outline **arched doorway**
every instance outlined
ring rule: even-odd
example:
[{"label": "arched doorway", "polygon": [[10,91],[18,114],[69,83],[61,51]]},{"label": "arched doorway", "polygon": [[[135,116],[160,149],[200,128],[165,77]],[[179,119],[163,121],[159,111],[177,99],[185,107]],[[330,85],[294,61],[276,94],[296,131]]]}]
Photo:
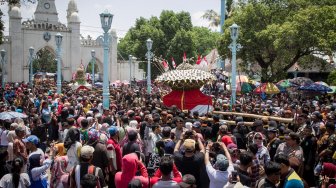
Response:
[{"label": "arched doorway", "polygon": [[55,54],[51,52],[51,51],[49,48],[45,47],[36,52],[36,56],[33,61],[33,73],[35,74],[40,72],[47,73],[56,73],[57,69],[57,61],[55,58]]},{"label": "arched doorway", "polygon": [[57,66],[57,60],[54,51],[48,47],[44,47],[37,51],[35,56],[33,60],[33,69],[34,81],[38,83],[43,81],[46,80],[52,81],[56,81],[57,77],[56,78]]},{"label": "arched doorway", "polygon": [[[95,81],[101,81],[101,71],[99,67],[100,67],[99,64],[100,62],[96,59],[94,63],[94,67]],[[95,60],[90,60],[88,64],[87,63],[86,72],[87,74],[88,72],[91,76],[92,79],[92,69],[93,61]]]}]

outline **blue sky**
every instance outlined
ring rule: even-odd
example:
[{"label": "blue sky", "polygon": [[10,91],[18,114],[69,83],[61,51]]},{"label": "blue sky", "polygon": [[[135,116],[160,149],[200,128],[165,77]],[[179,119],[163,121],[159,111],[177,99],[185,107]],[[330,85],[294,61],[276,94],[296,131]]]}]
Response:
[{"label": "blue sky", "polygon": [[[219,13],[220,9],[220,0],[76,0],[79,11],[79,14],[81,22],[81,32],[84,37],[88,35],[95,37],[101,35],[103,31],[102,32],[99,16],[104,10],[107,10],[114,15],[112,25],[112,29],[116,30],[118,37],[123,37],[130,27],[134,25],[137,18],[141,17],[149,18],[152,16],[159,16],[162,10],[172,10],[176,12],[183,11],[189,12],[192,18],[192,21],[195,26],[203,26],[207,27],[209,23],[201,17],[206,10],[211,9],[215,10]],[[60,21],[66,24],[66,11],[69,0],[55,0],[57,9],[59,14],[58,16]],[[33,18],[33,14],[36,8],[36,4],[21,5],[21,8],[23,21]],[[8,20],[7,5],[1,5],[0,7],[4,14],[3,19],[5,26],[5,35],[8,30]]]}]

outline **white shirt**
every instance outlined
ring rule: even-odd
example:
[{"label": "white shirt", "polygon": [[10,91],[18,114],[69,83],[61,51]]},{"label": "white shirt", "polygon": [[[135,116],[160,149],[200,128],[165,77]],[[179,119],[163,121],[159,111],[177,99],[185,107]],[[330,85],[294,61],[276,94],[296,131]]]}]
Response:
[{"label": "white shirt", "polygon": [[225,171],[221,171],[214,169],[210,163],[209,162],[206,166],[206,170],[209,178],[210,179],[210,183],[209,188],[221,188],[225,186],[223,185],[226,185],[229,179],[229,175],[234,171],[234,168],[232,164],[229,164],[229,166],[227,170]]},{"label": "white shirt", "polygon": [[7,139],[8,130],[7,130],[3,128],[0,130],[1,136],[1,138],[0,136],[1,141],[0,145],[3,146],[8,146],[8,137]]},{"label": "white shirt", "polygon": [[83,145],[79,142],[74,143],[76,144],[72,144],[68,151],[67,150],[68,162],[67,171],[70,172],[71,172],[72,168],[76,165],[80,163],[79,162],[78,152],[82,146]]},{"label": "white shirt", "polygon": [[[7,174],[3,176],[0,181],[0,187],[5,188],[14,188],[14,184],[12,182],[12,174]],[[18,188],[25,188],[30,186],[30,181],[29,177],[27,173],[21,173],[20,175],[19,184]]]},{"label": "white shirt", "polygon": [[158,181],[158,182],[154,184],[152,188],[179,188],[181,187],[177,184],[178,183],[172,180],[168,180],[170,181]]},{"label": "white shirt", "polygon": [[149,153],[153,153],[153,151],[156,146],[156,142],[160,140],[161,138],[161,136],[159,135],[154,134],[156,133],[150,132],[149,135],[148,146],[147,144],[148,148],[147,152]]}]

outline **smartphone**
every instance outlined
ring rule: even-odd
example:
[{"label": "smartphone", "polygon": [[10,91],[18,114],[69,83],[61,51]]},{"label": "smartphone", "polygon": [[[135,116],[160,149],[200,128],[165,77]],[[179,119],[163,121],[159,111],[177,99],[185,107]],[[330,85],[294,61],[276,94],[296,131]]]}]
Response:
[{"label": "smartphone", "polygon": [[238,173],[235,169],[233,172],[232,170],[232,182],[233,184],[237,183],[238,179]]},{"label": "smartphone", "polygon": [[329,178],[329,184],[336,184],[336,178]]}]

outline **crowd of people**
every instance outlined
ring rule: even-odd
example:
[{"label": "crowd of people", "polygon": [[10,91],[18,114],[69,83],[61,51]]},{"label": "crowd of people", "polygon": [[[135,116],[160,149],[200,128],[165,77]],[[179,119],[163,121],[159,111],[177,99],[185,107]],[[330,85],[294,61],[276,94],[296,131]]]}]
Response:
[{"label": "crowd of people", "polygon": [[[175,106],[167,107],[163,105],[162,96],[169,92],[166,88],[154,86],[152,94],[148,96],[144,88],[124,86],[111,89],[110,108],[103,108],[101,91],[95,89],[91,91],[76,91],[63,87],[62,94],[57,94],[51,85],[43,84],[30,88],[24,83],[8,83],[1,93],[0,112],[13,111],[24,114],[28,117],[1,120],[0,139],[0,188],[16,188],[20,187],[45,188],[94,188],[106,187],[127,188],[146,187],[161,188],[205,188],[246,187],[266,188],[336,187],[336,136],[335,132],[336,100],[331,96],[308,97],[304,95],[292,98],[286,93],[270,96],[266,100],[257,95],[238,95],[236,105],[230,106],[229,93],[217,89],[215,84],[204,87],[213,95],[213,105],[216,111],[262,115],[262,119],[235,115],[224,115],[211,112],[204,114],[179,109]],[[271,120],[271,116],[294,119],[290,123]]]}]

